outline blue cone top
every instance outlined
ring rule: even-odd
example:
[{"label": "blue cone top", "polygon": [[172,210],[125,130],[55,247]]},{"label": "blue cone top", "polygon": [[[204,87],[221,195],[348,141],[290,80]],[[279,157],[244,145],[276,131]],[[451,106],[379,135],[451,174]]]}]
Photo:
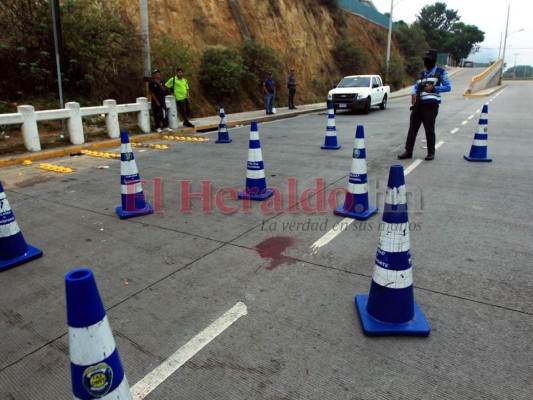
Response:
[{"label": "blue cone top", "polygon": [[403,167],[402,165],[392,165],[390,168],[388,183],[388,188],[397,188],[403,185],[405,185],[405,181]]},{"label": "blue cone top", "polygon": [[3,186],[0,180],[0,192],[3,192],[4,190]]},{"label": "blue cone top", "polygon": [[355,138],[358,139],[364,139],[364,127],[362,125],[358,125],[356,129],[356,133]]},{"label": "blue cone top", "polygon": [[81,328],[93,325],[102,320],[105,316],[105,312],[92,271],[88,269],[79,269],[67,273],[65,277],[67,313],[67,322],[70,327]]},{"label": "blue cone top", "polygon": [[251,124],[250,130],[252,131],[256,131],[258,130],[257,123],[256,121],[252,121]]},{"label": "blue cone top", "polygon": [[130,143],[128,132],[126,130],[122,130],[120,135],[121,139],[121,143],[124,144]]},{"label": "blue cone top", "polygon": [[488,104],[484,104],[483,108],[482,109],[482,113],[488,113]]},{"label": "blue cone top", "polygon": [[329,107],[327,107],[331,110],[334,109],[334,105],[333,102],[330,102],[329,105]]}]

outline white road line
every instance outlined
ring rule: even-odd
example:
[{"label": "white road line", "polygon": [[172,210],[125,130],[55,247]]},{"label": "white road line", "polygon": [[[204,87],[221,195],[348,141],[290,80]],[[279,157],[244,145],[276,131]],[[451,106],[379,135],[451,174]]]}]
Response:
[{"label": "white road line", "polygon": [[468,121],[464,121],[460,124],[464,125],[468,123]]},{"label": "white road line", "polygon": [[472,115],[468,117],[468,120],[470,120],[475,116],[473,115]]},{"label": "white road line", "polygon": [[333,228],[324,235],[319,239],[310,247],[311,251],[311,254],[316,254],[320,248],[327,244],[350,225],[355,221],[351,218],[345,218]]},{"label": "white road line", "polygon": [[[314,243],[310,247],[310,254],[314,255],[318,253],[319,249],[328,243],[332,240],[338,235],[342,232],[345,231],[348,226],[352,224],[355,220],[351,218],[345,218],[337,224],[329,231]],[[406,176],[424,160],[420,159],[417,159],[404,170],[404,176]],[[441,141],[436,145],[436,149],[445,142]]]},{"label": "white road line", "polygon": [[443,141],[439,141],[436,145],[435,147],[436,149],[443,145],[445,142]]},{"label": "white road line", "polygon": [[177,351],[164,362],[138,382],[130,389],[134,400],[142,400],[181,366],[191,358],[210,342],[242,316],[247,315],[247,308],[244,303],[239,302],[224,314]]},{"label": "white road line", "polygon": [[451,131],[450,130],[450,134],[454,134],[459,131],[459,128],[456,128]]}]

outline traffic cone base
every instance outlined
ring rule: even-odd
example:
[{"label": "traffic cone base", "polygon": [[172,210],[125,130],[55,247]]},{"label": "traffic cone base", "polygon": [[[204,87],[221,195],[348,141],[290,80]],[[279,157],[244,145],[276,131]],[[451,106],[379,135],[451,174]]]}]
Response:
[{"label": "traffic cone base", "polygon": [[151,205],[147,202],[145,202],[146,206],[144,209],[133,211],[124,211],[122,206],[121,205],[116,207],[116,211],[120,219],[124,219],[142,215],[149,214],[153,213],[154,211]]},{"label": "traffic cone base", "polygon": [[273,190],[268,189],[264,189],[261,194],[257,194],[242,192],[238,192],[238,198],[241,199],[248,199],[261,201],[266,199],[272,196],[273,194]]},{"label": "traffic cone base", "polygon": [[322,148],[320,149],[333,150],[337,150],[341,148],[341,145],[325,145],[320,147]]},{"label": "traffic cone base", "polygon": [[425,337],[430,335],[430,328],[421,309],[414,300],[414,318],[405,323],[388,323],[380,321],[372,317],[367,311],[367,307],[369,295],[355,295],[355,302],[365,335],[374,336],[420,336]]},{"label": "traffic cone base", "polygon": [[28,244],[27,243],[28,250],[23,254],[17,257],[7,260],[0,260],[0,271],[2,271],[16,266],[30,261],[37,258],[41,257],[43,255],[43,251]]},{"label": "traffic cone base", "polygon": [[345,210],[344,204],[341,205],[334,210],[334,214],[355,219],[361,220],[365,220],[367,219],[376,213],[377,213],[378,209],[377,207],[373,206],[369,206],[368,209],[362,212],[353,211],[349,211]]},{"label": "traffic cone base", "polygon": [[464,159],[468,161],[477,162],[491,162],[494,160],[491,158],[477,158],[465,155],[464,154]]},{"label": "traffic cone base", "polygon": [[219,139],[214,142],[216,143],[231,143],[232,141],[233,140],[229,138],[227,139]]}]

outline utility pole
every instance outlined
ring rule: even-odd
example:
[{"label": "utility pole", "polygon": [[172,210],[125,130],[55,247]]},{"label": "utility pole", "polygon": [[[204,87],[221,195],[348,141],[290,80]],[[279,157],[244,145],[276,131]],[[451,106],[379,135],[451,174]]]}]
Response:
[{"label": "utility pole", "polygon": [[502,62],[502,67],[500,75],[499,84],[500,86],[502,80],[503,70],[505,66],[505,58],[506,44],[508,33],[508,27],[510,8],[510,3],[508,6],[508,10],[506,23],[505,34],[503,49]]},{"label": "utility pole", "polygon": [[142,48],[143,70],[143,80],[147,97],[149,92],[148,87],[148,83],[150,79],[151,75],[150,47],[149,36],[148,9],[147,0],[140,0],[140,14],[141,32]]},{"label": "utility pole", "polygon": [[517,55],[519,54],[515,53],[514,56],[515,54],[515,59],[513,73],[513,79],[516,78],[516,74],[517,60]]},{"label": "utility pole", "polygon": [[390,14],[389,17],[388,37],[387,46],[386,63],[386,67],[385,82],[389,83],[389,74],[390,58],[391,42],[392,28],[393,8],[393,4],[394,0],[391,0]]}]

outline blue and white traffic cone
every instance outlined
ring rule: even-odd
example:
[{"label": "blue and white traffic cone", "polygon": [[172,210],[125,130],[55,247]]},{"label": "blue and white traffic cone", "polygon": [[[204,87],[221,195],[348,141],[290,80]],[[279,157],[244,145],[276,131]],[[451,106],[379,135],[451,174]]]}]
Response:
[{"label": "blue and white traffic cone", "polygon": [[139,175],[127,131],[121,131],[121,205],[116,207],[116,211],[120,218],[123,219],[153,213],[153,207],[147,202],[146,202]]},{"label": "blue and white traffic cone", "polygon": [[380,227],[380,238],[376,256],[371,286],[369,295],[355,295],[355,302],[365,334],[375,335],[429,336],[430,328],[421,310],[414,300],[412,266],[406,193],[403,168],[401,165],[392,165],[390,171],[382,223]]},{"label": "blue and white traffic cone", "polygon": [[1,182],[0,183],[0,271],[22,264],[42,256],[43,252],[39,249],[27,244],[17,223],[8,201]]},{"label": "blue and white traffic cone", "polygon": [[337,141],[337,136],[336,132],[335,119],[334,106],[332,102],[330,102],[329,105],[328,115],[328,119],[326,133],[325,142],[324,146],[321,146],[321,149],[337,150],[341,148]]},{"label": "blue and white traffic cone", "polygon": [[241,199],[248,199],[261,201],[273,196],[273,190],[267,188],[266,180],[260,142],[258,129],[256,121],[252,121],[251,124],[248,156],[246,180],[246,186],[243,192],[238,192],[238,197]]},{"label": "blue and white traffic cone", "polygon": [[218,135],[218,140],[215,141],[215,143],[231,143],[232,141],[233,140],[229,138],[229,135],[226,124],[226,119],[223,104],[220,104],[220,109],[219,113],[220,119]]},{"label": "blue and white traffic cone", "polygon": [[79,269],[67,273],[65,277],[68,331],[72,386],[74,399],[86,400],[98,398],[109,400],[132,400],[130,390],[108,320],[97,287],[92,271],[88,269]]},{"label": "blue and white traffic cone", "polygon": [[478,125],[478,129],[475,134],[474,138],[469,155],[464,155],[464,158],[469,161],[476,162],[492,162],[492,158],[487,157],[488,124],[488,104],[485,104],[482,109]]},{"label": "blue and white traffic cone", "polygon": [[368,180],[366,162],[366,151],[364,141],[364,126],[357,125],[353,153],[353,157],[348,186],[348,190],[345,196],[345,200],[344,204],[334,210],[334,214],[356,219],[363,220],[367,219],[379,210],[376,206],[369,205],[368,186]]}]

